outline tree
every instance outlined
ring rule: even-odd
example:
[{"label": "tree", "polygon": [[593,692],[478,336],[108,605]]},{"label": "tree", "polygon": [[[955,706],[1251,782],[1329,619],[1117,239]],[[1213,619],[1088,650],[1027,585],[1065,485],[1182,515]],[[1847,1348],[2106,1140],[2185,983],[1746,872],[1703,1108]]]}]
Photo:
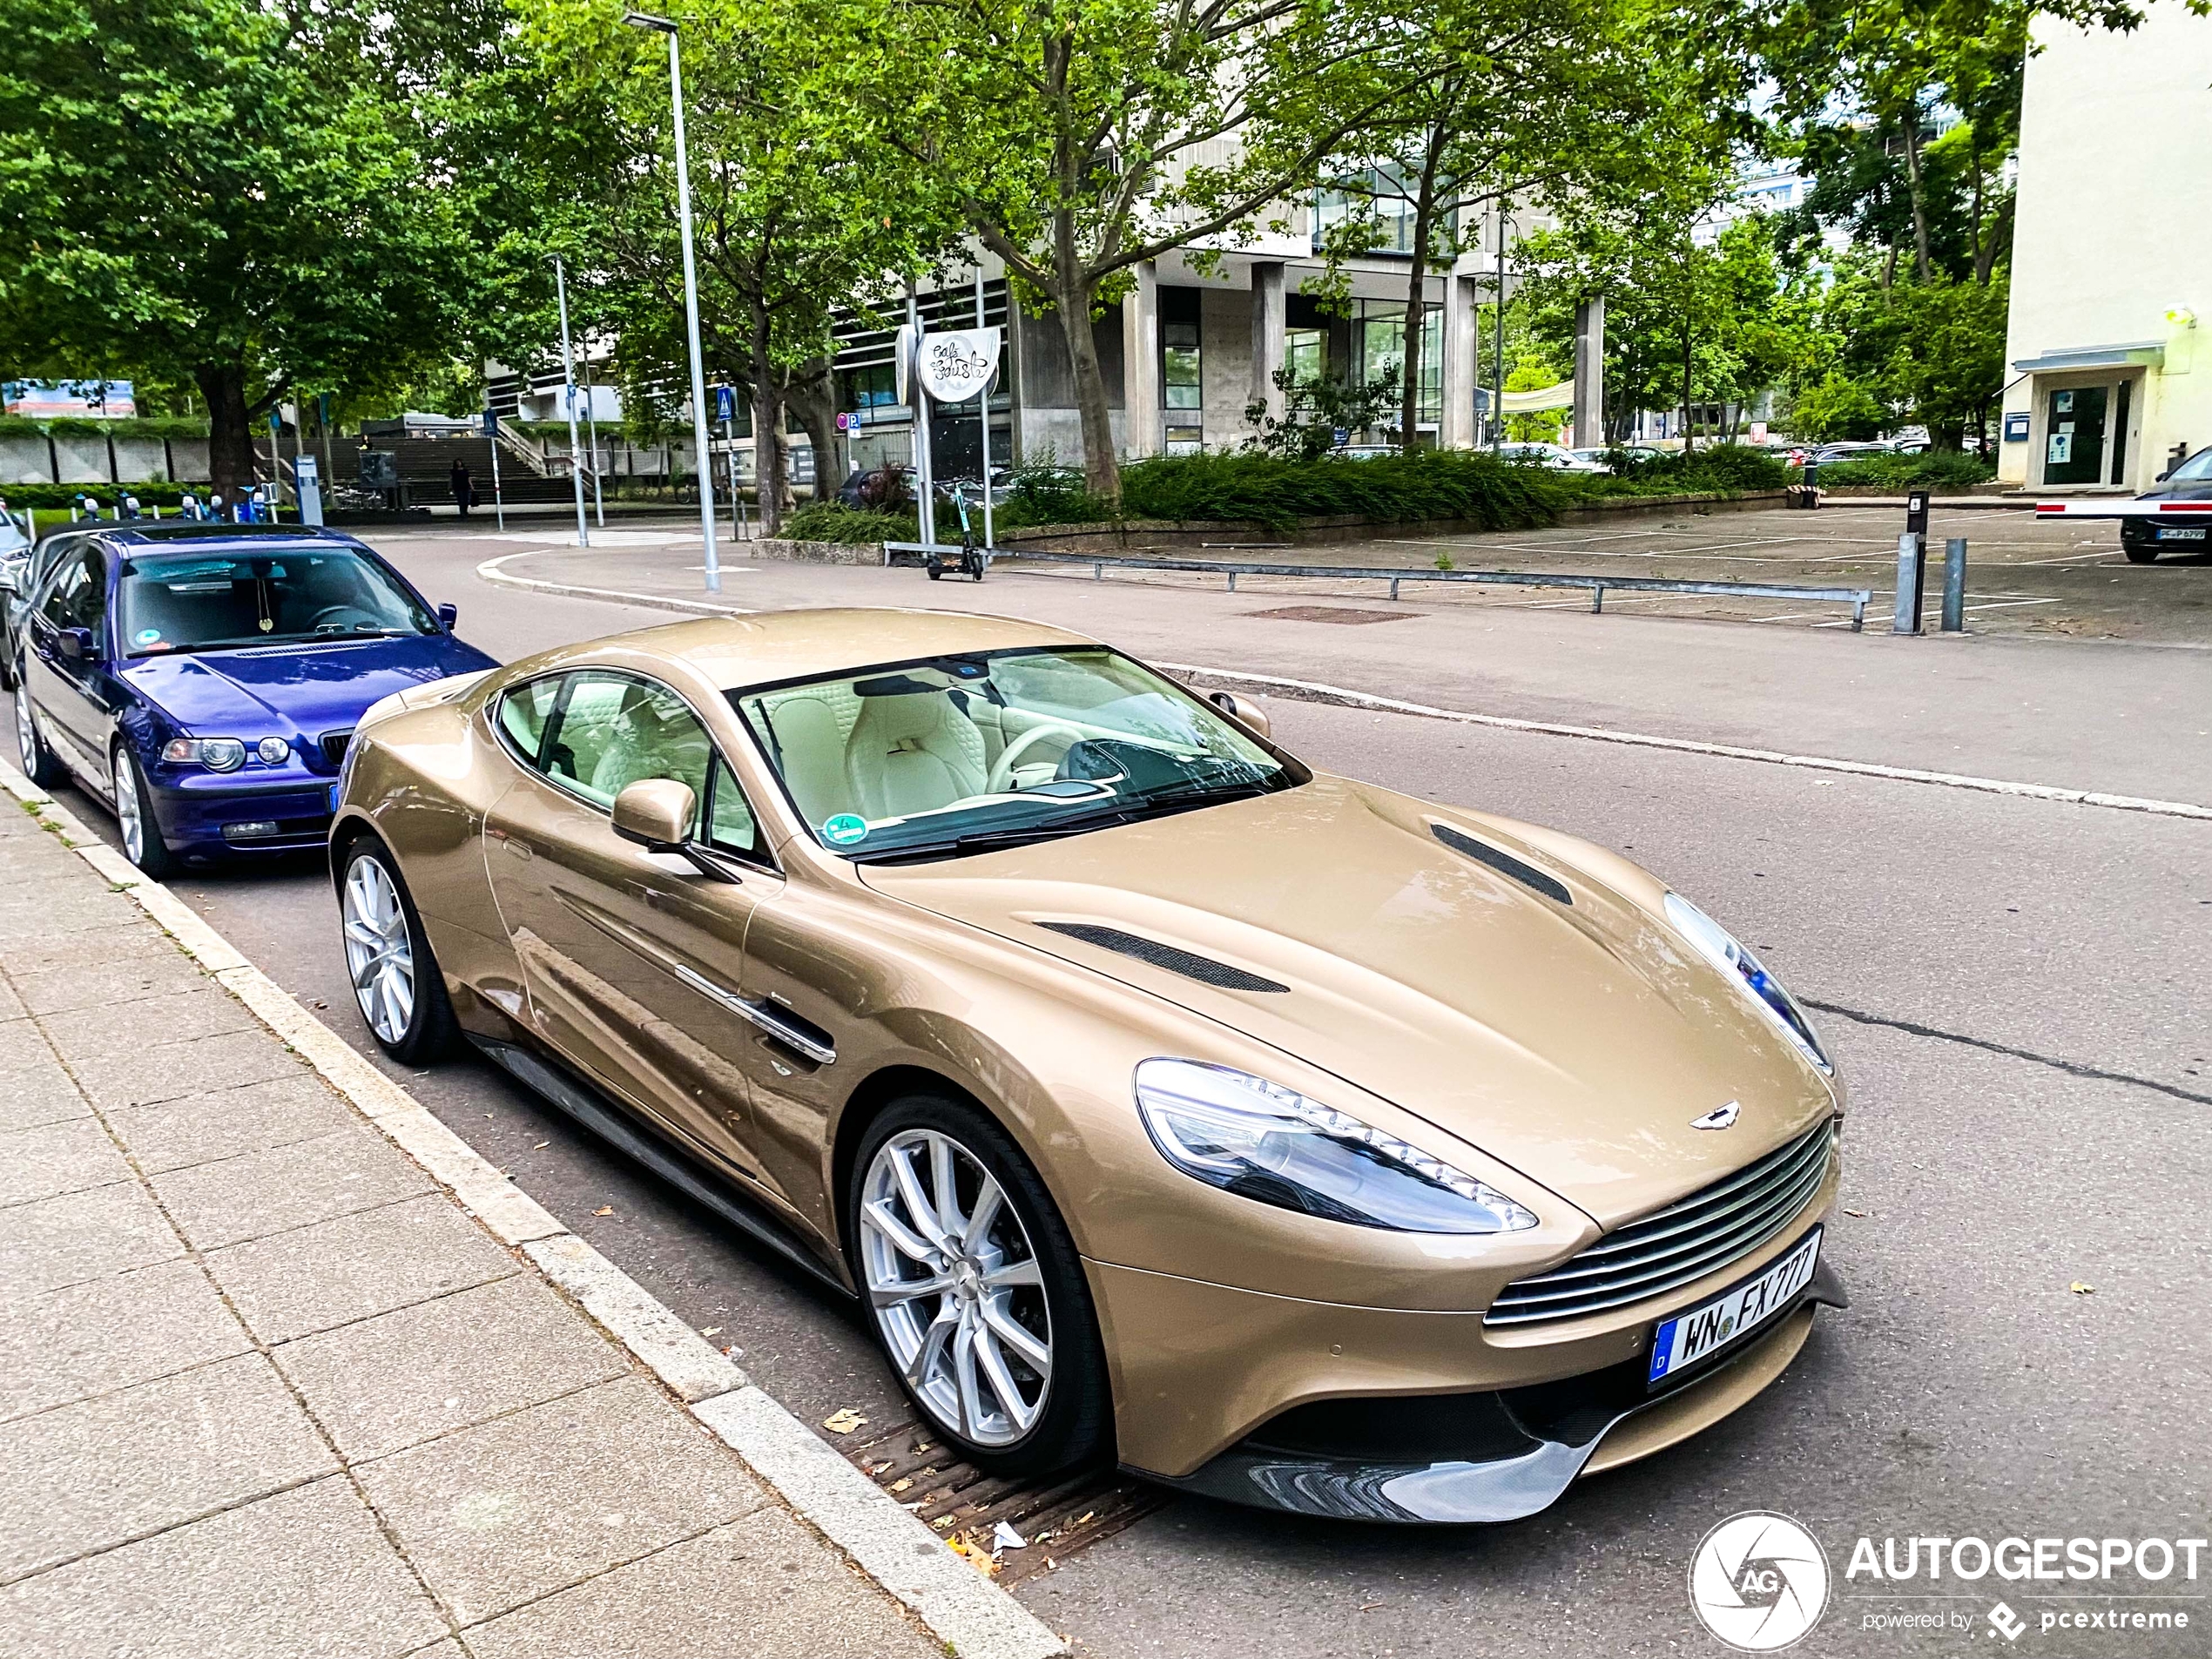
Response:
[{"label": "tree", "polygon": [[233,496],[253,481],[253,424],[298,387],[403,374],[440,354],[453,335],[455,298],[469,292],[468,243],[404,99],[377,75],[334,71],[314,17],[230,0],[0,0],[0,349],[23,364],[74,364],[83,372],[125,367],[192,383],[208,408],[213,488]]},{"label": "tree", "polygon": [[941,192],[973,235],[1002,261],[1024,302],[1056,314],[1070,355],[1089,490],[1117,501],[1120,476],[1092,318],[1130,288],[1135,267],[1192,244],[1249,236],[1289,197],[1311,186],[1325,158],[1404,89],[1364,72],[1384,43],[1357,38],[1330,0],[792,0],[805,9],[819,64],[811,102],[853,113],[902,158],[901,187],[917,201]]}]

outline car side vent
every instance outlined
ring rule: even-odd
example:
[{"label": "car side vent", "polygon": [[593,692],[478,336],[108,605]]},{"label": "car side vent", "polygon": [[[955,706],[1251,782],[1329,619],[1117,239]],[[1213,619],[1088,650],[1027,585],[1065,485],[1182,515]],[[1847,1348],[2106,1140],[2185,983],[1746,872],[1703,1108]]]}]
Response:
[{"label": "car side vent", "polygon": [[1435,837],[1446,846],[1518,881],[1561,904],[1572,905],[1570,890],[1555,879],[1524,861],[1441,823],[1431,825]]},{"label": "car side vent", "polygon": [[1127,955],[1219,988],[1258,993],[1286,993],[1290,987],[1219,962],[1153,941],[1107,927],[1079,923],[1042,922],[1038,926],[1103,948]]}]

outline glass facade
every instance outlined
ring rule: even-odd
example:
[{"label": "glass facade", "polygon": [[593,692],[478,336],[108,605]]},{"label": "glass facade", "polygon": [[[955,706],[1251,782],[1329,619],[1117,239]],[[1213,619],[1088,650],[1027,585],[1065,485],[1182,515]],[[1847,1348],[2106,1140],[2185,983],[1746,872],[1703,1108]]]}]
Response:
[{"label": "glass facade", "polygon": [[1396,168],[1368,169],[1338,185],[1317,191],[1314,205],[1312,245],[1317,253],[1324,247],[1331,231],[1346,219],[1372,214],[1379,221],[1375,238],[1366,251],[1410,256],[1413,251],[1414,209],[1413,202],[1397,192],[1402,188]]},{"label": "glass facade", "polygon": [[[1352,347],[1356,372],[1363,381],[1372,381],[1393,368],[1403,369],[1405,362],[1405,302],[1401,300],[1353,300]],[[1442,407],[1442,306],[1432,302],[1426,306],[1422,331],[1418,419],[1422,425],[1440,423]]]}]

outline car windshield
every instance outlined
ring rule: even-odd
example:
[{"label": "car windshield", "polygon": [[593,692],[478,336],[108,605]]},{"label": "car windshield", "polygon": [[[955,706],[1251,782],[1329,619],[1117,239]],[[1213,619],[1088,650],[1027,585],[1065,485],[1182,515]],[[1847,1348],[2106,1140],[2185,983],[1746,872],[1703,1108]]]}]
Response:
[{"label": "car windshield", "polygon": [[2212,479],[2212,447],[2197,452],[2166,475],[2169,481],[2184,482],[2195,482]]},{"label": "car windshield", "polygon": [[1065,835],[1304,784],[1312,774],[1275,754],[1199,698],[1105,647],[1004,650],[872,669],[818,682],[728,693],[818,841],[860,862],[948,857]]},{"label": "car windshield", "polygon": [[253,552],[147,554],[134,556],[122,566],[118,590],[118,637],[125,655],[137,657],[326,638],[427,634],[437,631],[435,620],[379,565],[346,548],[323,547]]}]

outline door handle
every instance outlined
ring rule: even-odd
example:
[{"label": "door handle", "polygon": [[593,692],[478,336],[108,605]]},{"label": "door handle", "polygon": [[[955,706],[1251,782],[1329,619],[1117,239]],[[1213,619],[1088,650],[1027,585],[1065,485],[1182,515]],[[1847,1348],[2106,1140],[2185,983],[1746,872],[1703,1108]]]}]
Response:
[{"label": "door handle", "polygon": [[680,963],[670,964],[679,979],[703,995],[804,1056],[823,1065],[835,1062],[835,1049],[810,1033],[799,1028],[795,1022],[765,1003],[752,1001],[719,986]]}]

